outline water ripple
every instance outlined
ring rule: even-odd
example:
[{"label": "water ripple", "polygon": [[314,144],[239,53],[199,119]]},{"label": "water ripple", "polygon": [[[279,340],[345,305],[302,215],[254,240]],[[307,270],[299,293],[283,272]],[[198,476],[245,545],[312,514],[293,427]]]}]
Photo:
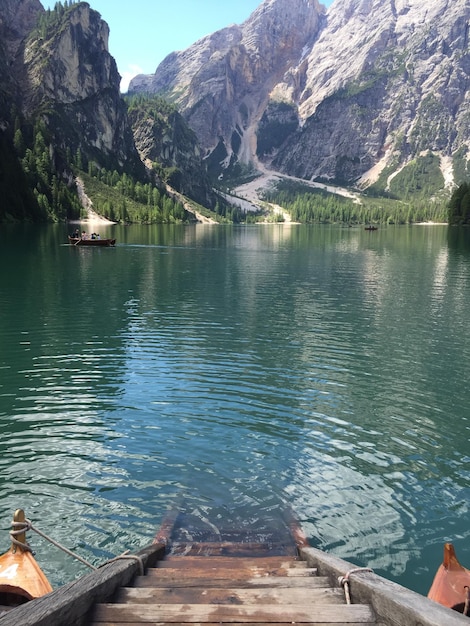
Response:
[{"label": "water ripple", "polygon": [[[453,538],[467,563],[469,482],[467,392],[461,376],[470,364],[466,319],[470,290],[466,257],[448,247],[441,232],[421,230],[378,233],[374,240],[353,229],[267,229],[183,229],[143,232],[132,242],[132,229],[123,229],[118,240],[124,242],[109,254],[72,250],[65,246],[24,247],[11,267],[18,268],[15,278],[0,276],[0,405],[0,516],[6,528],[13,509],[23,505],[36,525],[95,563],[148,542],[167,508],[183,499],[185,510],[209,528],[224,522],[261,529],[287,506],[295,508],[314,544],[425,592],[444,541]],[[47,553],[46,571],[56,585],[84,572],[34,539],[40,553]]]}]

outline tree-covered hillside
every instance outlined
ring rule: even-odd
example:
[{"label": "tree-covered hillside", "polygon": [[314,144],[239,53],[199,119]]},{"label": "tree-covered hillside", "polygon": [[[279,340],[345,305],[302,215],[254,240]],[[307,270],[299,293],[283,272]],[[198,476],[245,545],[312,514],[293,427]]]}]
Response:
[{"label": "tree-covered hillside", "polygon": [[449,224],[454,225],[466,225],[470,224],[470,183],[466,182],[460,185],[453,193],[449,203],[448,218]]},{"label": "tree-covered hillside", "polygon": [[428,200],[414,200],[410,202],[399,201],[385,197],[370,197],[357,194],[356,199],[335,195],[326,191],[322,188],[313,188],[305,184],[289,181],[282,181],[273,189],[265,193],[264,199],[268,202],[282,206],[289,212],[293,220],[304,223],[331,223],[364,224],[372,223],[381,224],[406,224],[431,221],[444,223],[447,219],[447,208],[446,203],[442,201],[436,202]]},{"label": "tree-covered hillside", "polygon": [[[57,2],[53,10],[42,11],[39,3],[15,0],[16,6],[28,9],[30,21],[11,28],[12,13],[4,8],[13,2],[0,4],[0,222],[23,221],[62,221],[84,217],[87,209],[80,199],[87,196],[96,212],[118,222],[169,223],[193,220],[191,201],[199,212],[201,206],[218,221],[237,222],[258,219],[256,213],[245,214],[240,208],[230,205],[228,191],[239,185],[242,177],[256,178],[255,166],[236,161],[221,180],[216,174],[225,158],[216,148],[212,152],[212,162],[202,150],[196,135],[176,107],[160,97],[143,93],[123,98],[119,91],[120,79],[115,62],[107,49],[109,30],[99,14],[87,3],[70,0]],[[410,223],[418,221],[446,221],[449,191],[443,176],[441,158],[432,151],[422,152],[399,169],[395,163],[383,169],[377,181],[367,188],[354,188],[355,201],[327,191],[327,178],[323,190],[291,182],[280,183],[277,188],[266,193],[267,211],[270,203],[279,205],[298,222],[389,223]],[[300,132],[297,109],[282,101],[271,102],[260,121],[256,136],[259,159],[269,160],[283,146],[290,132]],[[452,199],[451,222],[468,223],[467,193],[459,189],[457,197]],[[454,175],[465,179],[469,167],[464,149],[454,157]],[[232,137],[234,151],[241,140],[241,126]],[[84,194],[78,195],[77,176],[84,188]],[[282,219],[282,211],[273,213],[275,219]]]},{"label": "tree-covered hillside", "polygon": [[[116,221],[135,222],[173,222],[191,219],[181,205],[166,193],[165,181],[186,194],[190,171],[200,186],[204,179],[202,161],[198,171],[189,161],[186,173],[178,161],[155,163],[152,169],[147,168],[139,157],[127,113],[127,106],[119,92],[119,75],[114,61],[107,51],[106,26],[86,2],[57,2],[54,9],[38,12],[35,25],[7,46],[8,16],[2,21],[2,8],[0,4],[0,222],[19,221],[57,221],[85,217],[85,212],[77,192],[76,177],[80,176],[94,210]],[[170,140],[170,146],[174,153],[184,156],[189,132],[179,120],[176,110],[166,108],[176,122]],[[61,58],[64,49],[70,49],[70,42],[79,68],[79,78],[67,74],[70,60]],[[22,62],[11,58],[10,51],[16,47],[22,50]],[[144,109],[145,121],[152,130],[155,122]],[[205,189],[206,195],[210,196],[212,187],[207,183]],[[162,126],[160,136],[165,137],[168,130]]]}]

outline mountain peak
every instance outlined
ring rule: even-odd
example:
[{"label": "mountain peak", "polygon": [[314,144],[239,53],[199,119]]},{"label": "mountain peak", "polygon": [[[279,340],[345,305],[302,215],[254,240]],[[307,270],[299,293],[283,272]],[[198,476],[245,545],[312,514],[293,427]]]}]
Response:
[{"label": "mountain peak", "polygon": [[183,112],[191,127],[195,130],[204,149],[208,154],[218,146],[222,147],[221,160],[230,161],[234,153],[246,159],[252,154],[254,121],[260,118],[274,88],[289,69],[300,62],[307,46],[311,46],[319,30],[326,9],[315,0],[265,0],[243,24],[230,26],[203,38],[184,51],[172,53],[159,66],[154,75],[136,77],[130,82],[129,92],[160,93],[176,103]]},{"label": "mountain peak", "polygon": [[336,0],[327,11],[315,0],[265,0],[241,26],[234,26],[210,35],[183,52],[169,56],[152,77],[134,79],[130,90],[158,92],[174,101],[197,134],[207,154],[212,153],[223,167],[235,161],[257,164],[260,158],[282,172],[306,178],[320,177],[352,182],[366,178],[370,169],[380,172],[386,167],[399,168],[424,151],[430,151],[440,158],[447,158],[470,144],[470,131],[466,122],[470,111],[465,95],[470,71],[468,44],[469,5],[467,0],[435,0],[431,3],[420,0]]}]

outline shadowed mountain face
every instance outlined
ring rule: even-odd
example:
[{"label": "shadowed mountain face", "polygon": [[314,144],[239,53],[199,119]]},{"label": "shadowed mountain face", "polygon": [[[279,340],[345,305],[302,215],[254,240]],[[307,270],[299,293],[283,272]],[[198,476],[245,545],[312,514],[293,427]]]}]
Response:
[{"label": "shadowed mountain face", "polygon": [[[38,0],[0,0],[0,161],[3,165],[0,175],[0,189],[8,200],[0,204],[0,219],[46,219],[49,212],[59,207],[57,185],[53,201],[51,185],[58,179],[74,195],[73,169],[118,172],[141,181],[168,179],[176,188],[199,202],[211,207],[216,203],[196,135],[173,107],[168,108],[164,102],[159,103],[145,99],[133,103],[132,118],[128,115],[128,107],[120,93],[120,76],[108,46],[109,30],[107,23],[85,2],[56,3],[54,10],[45,10]],[[28,192],[24,198],[18,190],[23,188]]]},{"label": "shadowed mountain face", "polygon": [[248,162],[256,149],[256,133],[257,125],[268,105],[271,92],[289,70],[301,63],[302,56],[311,46],[319,31],[324,11],[316,0],[271,0],[262,4],[242,26],[233,25],[202,39],[185,51],[169,55],[158,68],[155,75],[136,77],[131,84],[130,91],[160,93],[175,101],[190,125],[196,132],[204,150],[209,153],[218,145],[220,158],[228,163],[234,152],[241,161]]},{"label": "shadowed mountain face", "polygon": [[111,169],[125,167],[136,170],[142,167],[134,146],[132,131],[126,115],[126,108],[119,92],[120,78],[115,61],[108,51],[109,27],[87,3],[78,3],[65,10],[62,16],[56,16],[43,26],[44,38],[38,35],[30,39],[25,48],[24,60],[28,81],[23,90],[25,108],[36,109],[44,105],[54,110],[50,118],[50,126],[55,135],[58,146],[74,151],[81,150],[89,157]]},{"label": "shadowed mountain face", "polygon": [[53,11],[45,11],[39,0],[0,0],[0,26],[3,45],[0,52],[1,91],[9,96],[2,115],[5,125],[12,124],[8,107],[14,104],[18,112],[33,125],[40,118],[50,134],[53,150],[74,153],[78,151],[108,167],[127,167],[135,170],[143,167],[135,149],[131,128],[126,115],[126,108],[119,92],[120,77],[115,62],[108,49],[109,28],[99,14],[86,3],[79,3]]},{"label": "shadowed mountain face", "polygon": [[425,2],[421,0],[336,0],[327,12],[316,0],[265,0],[244,24],[227,28],[202,39],[186,50],[169,55],[151,76],[138,76],[131,82],[130,91],[160,93],[174,101],[197,135],[206,153],[212,153],[222,168],[236,161],[256,164],[259,158],[278,171],[306,178],[321,177],[344,182],[372,182],[382,173],[392,176],[413,158],[430,151],[440,159],[442,170],[464,171],[470,142],[469,105],[467,92],[470,70],[468,31],[470,6],[466,0]]}]

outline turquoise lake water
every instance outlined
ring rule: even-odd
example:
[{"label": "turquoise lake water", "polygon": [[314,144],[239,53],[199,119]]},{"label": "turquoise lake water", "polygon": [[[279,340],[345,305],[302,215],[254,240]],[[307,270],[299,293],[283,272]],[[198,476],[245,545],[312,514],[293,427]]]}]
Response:
[{"label": "turquoise lake water", "polygon": [[[11,513],[20,505],[36,526],[95,564],[127,549],[135,550],[150,542],[167,510],[176,505],[208,528],[235,526],[261,532],[288,508],[293,508],[312,544],[426,594],[442,556],[443,542],[452,539],[462,563],[470,565],[469,499],[470,495],[469,408],[470,334],[470,234],[440,226],[388,227],[372,233],[356,228],[298,225],[102,227],[100,235],[118,237],[116,248],[77,248],[66,244],[67,227],[62,226],[1,228],[0,242],[0,550],[7,549]],[[36,557],[56,587],[88,571],[32,534]]]}]

